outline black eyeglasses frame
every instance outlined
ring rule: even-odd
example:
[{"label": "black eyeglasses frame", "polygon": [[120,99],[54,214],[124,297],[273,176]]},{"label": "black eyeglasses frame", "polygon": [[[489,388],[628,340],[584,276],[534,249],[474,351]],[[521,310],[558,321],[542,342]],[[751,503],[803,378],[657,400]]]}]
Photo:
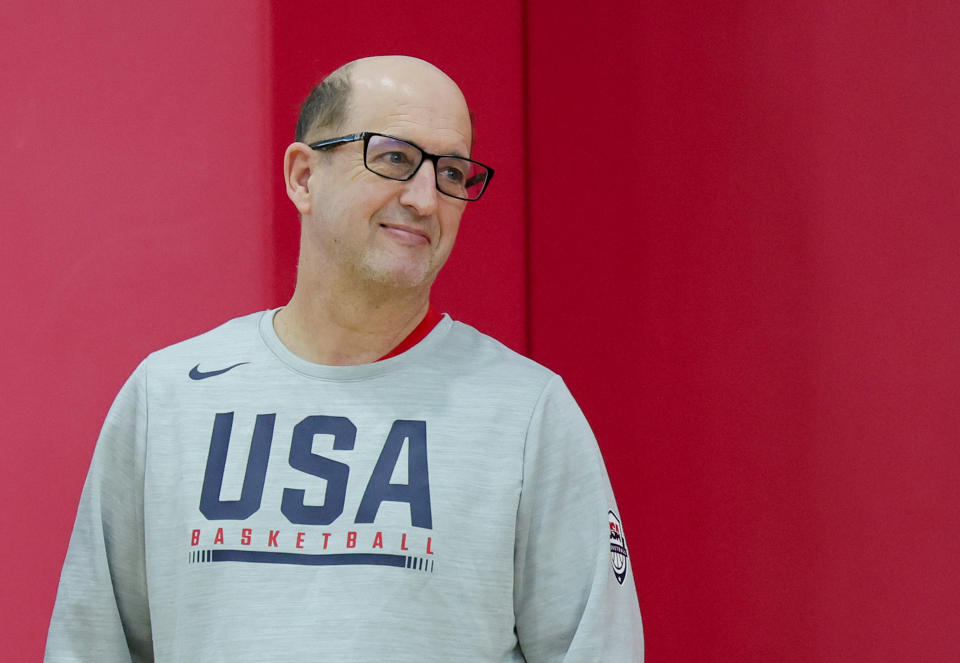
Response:
[{"label": "black eyeglasses frame", "polygon": [[[459,200],[476,201],[482,196],[494,174],[494,169],[480,162],[454,154],[443,154],[439,155],[430,153],[411,141],[382,133],[366,131],[310,143],[308,147],[315,150],[326,150],[334,148],[340,145],[363,140],[364,166],[371,172],[383,178],[395,181],[408,181],[414,177],[425,161],[430,160],[434,167],[437,191],[445,195]],[[422,153],[423,157],[414,170],[406,178],[396,178],[388,176],[371,169],[367,164],[367,148],[370,138],[375,136],[379,136],[406,143],[416,148]],[[438,160],[445,157],[470,162],[485,169],[487,175],[479,194],[471,198],[457,196],[446,192],[440,189],[438,169]]]}]

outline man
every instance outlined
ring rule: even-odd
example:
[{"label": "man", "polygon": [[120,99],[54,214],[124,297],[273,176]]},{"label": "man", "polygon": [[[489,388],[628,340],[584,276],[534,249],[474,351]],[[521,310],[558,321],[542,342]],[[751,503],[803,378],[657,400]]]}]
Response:
[{"label": "man", "polygon": [[395,56],[361,59],[331,74],[309,97],[283,162],[287,191],[301,218],[301,248],[296,290],[288,306],[231,321],[208,333],[150,355],[130,377],[107,416],[83,493],[48,636],[47,661],[548,661],[634,661],[643,659],[640,617],[622,529],[599,451],[582,415],[559,377],[478,332],[430,309],[430,287],[450,253],[467,201],[481,196],[494,171],[471,159],[472,125],[464,98],[454,82],[426,61]]}]

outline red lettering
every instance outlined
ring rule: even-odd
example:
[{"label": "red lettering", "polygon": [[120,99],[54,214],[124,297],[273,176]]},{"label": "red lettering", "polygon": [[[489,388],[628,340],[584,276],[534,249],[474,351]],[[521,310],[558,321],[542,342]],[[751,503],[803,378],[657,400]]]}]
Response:
[{"label": "red lettering", "polygon": [[201,530],[197,529],[193,529],[191,536],[191,546],[198,546]]},{"label": "red lettering", "polygon": [[401,550],[408,550],[408,549],[406,545],[406,533],[402,534],[401,543]]},{"label": "red lettering", "polygon": [[353,531],[349,531],[347,535],[347,539],[346,548],[353,548],[356,546],[357,532]]},{"label": "red lettering", "polygon": [[330,536],[330,533],[326,532],[322,533],[323,539],[323,549],[326,549],[328,544],[328,540]]},{"label": "red lettering", "polygon": [[427,540],[426,549],[426,554],[430,554],[432,555],[433,553],[431,549],[432,538],[428,536]]},{"label": "red lettering", "polygon": [[214,544],[218,543],[223,544],[224,542],[224,537],[223,528],[218,528],[216,535],[215,534]]},{"label": "red lettering", "polygon": [[375,536],[372,546],[374,548],[383,548],[382,533],[378,531]]},{"label": "red lettering", "polygon": [[241,540],[241,544],[246,546],[251,544],[252,534],[252,530],[248,528],[244,528],[242,531]]},{"label": "red lettering", "polygon": [[304,546],[302,545],[304,540],[305,534],[304,532],[298,532],[296,542],[296,547],[299,548],[303,548]]},{"label": "red lettering", "polygon": [[277,539],[278,533],[279,535],[279,530],[270,530],[268,540],[268,547],[278,547]]}]

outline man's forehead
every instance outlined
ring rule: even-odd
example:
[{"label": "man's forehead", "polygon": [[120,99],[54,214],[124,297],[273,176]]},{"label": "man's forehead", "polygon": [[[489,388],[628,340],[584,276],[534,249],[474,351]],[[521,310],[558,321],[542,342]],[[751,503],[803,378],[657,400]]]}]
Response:
[{"label": "man's forehead", "polygon": [[456,84],[443,72],[425,61],[399,56],[357,60],[350,70],[351,92],[347,122],[376,122],[382,126],[357,126],[350,129],[386,131],[392,127],[407,128],[415,132],[426,133],[448,143],[458,135],[469,149],[472,131],[471,121],[464,97]]}]

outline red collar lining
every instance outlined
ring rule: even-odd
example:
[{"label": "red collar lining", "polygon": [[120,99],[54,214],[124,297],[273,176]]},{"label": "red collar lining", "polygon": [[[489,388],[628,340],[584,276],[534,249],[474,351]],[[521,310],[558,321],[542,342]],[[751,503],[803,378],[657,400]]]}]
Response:
[{"label": "red collar lining", "polygon": [[392,350],[377,361],[379,361],[393,357],[405,352],[423,340],[436,326],[442,319],[443,315],[430,306],[425,316],[413,331]]}]

